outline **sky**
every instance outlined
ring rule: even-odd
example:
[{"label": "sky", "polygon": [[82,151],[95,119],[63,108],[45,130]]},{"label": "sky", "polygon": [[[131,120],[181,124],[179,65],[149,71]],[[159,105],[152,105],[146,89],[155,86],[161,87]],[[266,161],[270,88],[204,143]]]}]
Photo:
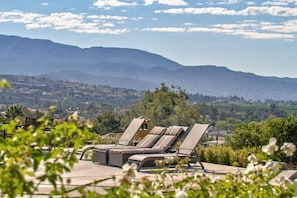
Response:
[{"label": "sky", "polygon": [[55,42],[77,46],[84,48],[97,46],[104,47],[118,47],[138,49],[161,55],[186,66],[212,65],[223,66],[235,71],[248,72],[263,76],[291,77],[297,79],[297,0],[252,0],[248,1],[238,0],[106,0],[0,0],[0,34],[51,40]]}]

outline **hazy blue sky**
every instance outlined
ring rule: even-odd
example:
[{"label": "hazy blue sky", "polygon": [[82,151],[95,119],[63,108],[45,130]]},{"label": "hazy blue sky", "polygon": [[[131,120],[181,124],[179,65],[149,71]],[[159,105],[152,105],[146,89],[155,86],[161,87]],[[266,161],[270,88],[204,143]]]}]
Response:
[{"label": "hazy blue sky", "polygon": [[0,0],[0,34],[21,36],[26,37],[48,39],[56,42],[84,47],[94,46],[136,48],[159,54],[184,65],[212,65],[225,66],[234,71],[252,72],[259,75],[268,76],[291,77],[297,78],[297,0],[244,1],[238,0],[211,0],[207,1],[195,0],[42,0]]}]

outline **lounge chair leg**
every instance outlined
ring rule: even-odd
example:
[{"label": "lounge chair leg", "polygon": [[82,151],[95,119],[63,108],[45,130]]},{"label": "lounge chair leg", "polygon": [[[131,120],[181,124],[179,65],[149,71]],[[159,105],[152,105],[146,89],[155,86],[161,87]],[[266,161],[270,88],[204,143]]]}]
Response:
[{"label": "lounge chair leg", "polygon": [[79,159],[82,160],[83,157],[85,153],[85,151],[83,151]]},{"label": "lounge chair leg", "polygon": [[96,147],[88,147],[90,148],[86,148],[86,149],[82,151],[82,153],[80,157],[80,159],[81,161],[84,155],[87,151],[95,148]]},{"label": "lounge chair leg", "polygon": [[136,168],[137,172],[139,172],[141,168],[140,164],[137,164],[137,170]]},{"label": "lounge chair leg", "polygon": [[200,160],[198,161],[203,171],[204,169],[205,171],[205,168],[201,161]]},{"label": "lounge chair leg", "polygon": [[137,167],[136,171],[137,169],[137,172],[139,172],[143,164],[141,161],[140,163],[136,163]]}]

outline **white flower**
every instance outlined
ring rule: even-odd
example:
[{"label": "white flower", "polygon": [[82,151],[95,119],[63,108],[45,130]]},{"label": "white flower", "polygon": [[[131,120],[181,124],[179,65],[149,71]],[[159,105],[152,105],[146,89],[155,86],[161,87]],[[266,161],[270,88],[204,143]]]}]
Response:
[{"label": "white flower", "polygon": [[211,179],[212,184],[213,183],[217,183],[215,182],[219,181],[220,177],[218,176],[217,176]]},{"label": "white flower", "polygon": [[68,119],[71,121],[77,121],[79,118],[78,113],[76,110],[74,113],[70,115]]},{"label": "white flower", "polygon": [[279,171],[279,163],[277,162],[273,162],[271,159],[267,161],[263,168],[265,169],[263,170],[268,170],[273,172],[275,173]]},{"label": "white flower", "polygon": [[257,165],[256,165],[254,169],[256,172],[262,172],[263,170],[263,165],[261,164]]},{"label": "white flower", "polygon": [[245,174],[247,174],[254,171],[255,165],[253,163],[249,163],[249,165],[248,163],[245,171]]},{"label": "white flower", "polygon": [[258,159],[255,154],[254,155],[253,153],[248,156],[248,161],[253,164],[257,164],[258,163]]},{"label": "white flower", "polygon": [[160,190],[158,190],[155,194],[160,197],[163,198],[164,198],[163,192]]},{"label": "white flower", "polygon": [[175,162],[174,161],[174,157],[169,154],[165,156],[165,163],[168,164]]},{"label": "white flower", "polygon": [[285,142],[281,148],[286,155],[286,156],[290,157],[288,156],[293,156],[293,155],[296,150],[296,145],[292,143]]},{"label": "white flower", "polygon": [[124,174],[126,171],[127,173],[130,168],[130,165],[127,163],[123,165],[122,167]]},{"label": "white flower", "polygon": [[137,170],[137,165],[134,163],[130,165],[127,163],[122,166],[123,172],[125,174],[131,177],[136,177],[137,173],[136,168]]},{"label": "white flower", "polygon": [[212,197],[216,197],[218,192],[214,187],[211,187],[208,192],[210,193],[208,194]]},{"label": "white flower", "polygon": [[277,141],[276,138],[272,137],[274,138],[270,138],[269,143],[268,145],[262,146],[262,151],[267,154],[269,155],[273,155],[275,151],[278,151],[279,147],[280,146],[276,145]]},{"label": "white flower", "polygon": [[278,185],[282,187],[283,189],[287,189],[289,186],[293,184],[293,182],[289,179],[286,177],[282,176],[279,178],[277,178]]},{"label": "white flower", "polygon": [[188,196],[186,192],[182,190],[178,190],[180,189],[176,190],[175,198],[187,198]]},{"label": "white flower", "polygon": [[87,121],[86,124],[87,128],[91,129],[92,127],[93,129],[93,123],[91,121]]},{"label": "white flower", "polygon": [[263,171],[263,165],[260,164],[256,165],[252,163],[249,163],[246,168],[245,173],[246,174],[250,173],[251,172],[259,172]]},{"label": "white flower", "polygon": [[131,169],[136,170],[137,168],[137,164],[135,163],[133,163],[130,165]]}]

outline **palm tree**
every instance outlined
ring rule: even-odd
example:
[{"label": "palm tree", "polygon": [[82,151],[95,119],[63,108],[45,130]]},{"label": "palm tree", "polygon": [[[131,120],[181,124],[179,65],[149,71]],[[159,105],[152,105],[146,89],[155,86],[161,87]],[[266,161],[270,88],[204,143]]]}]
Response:
[{"label": "palm tree", "polygon": [[5,114],[8,120],[14,120],[15,118],[23,116],[23,111],[24,107],[23,106],[18,104],[13,104],[15,105],[11,105],[7,107],[6,112]]}]

